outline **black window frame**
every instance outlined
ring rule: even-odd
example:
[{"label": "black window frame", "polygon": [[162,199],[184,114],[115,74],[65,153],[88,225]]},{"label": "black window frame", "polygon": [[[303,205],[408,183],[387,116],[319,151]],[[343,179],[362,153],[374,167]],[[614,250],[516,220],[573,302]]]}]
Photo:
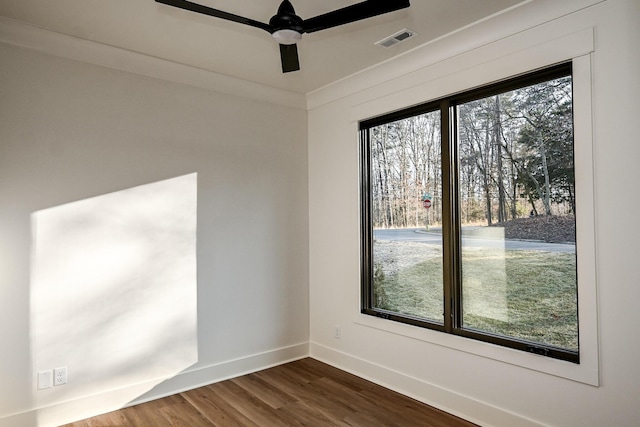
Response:
[{"label": "black window frame", "polygon": [[[457,197],[459,176],[458,165],[456,117],[457,105],[567,76],[572,77],[572,62],[566,62],[470,90],[365,120],[359,121],[360,151],[360,185],[361,241],[361,313],[442,332],[579,364],[579,352],[550,345],[464,328],[462,321],[462,303],[460,210]],[[371,174],[371,162],[370,129],[384,124],[439,110],[441,114],[442,208],[444,322],[440,323],[374,307],[373,286],[373,242]]]}]

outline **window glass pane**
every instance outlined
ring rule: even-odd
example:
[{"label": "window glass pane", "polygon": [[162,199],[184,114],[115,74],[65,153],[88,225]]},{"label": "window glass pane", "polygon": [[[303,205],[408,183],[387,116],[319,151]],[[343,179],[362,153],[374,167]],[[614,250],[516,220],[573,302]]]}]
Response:
[{"label": "window glass pane", "polygon": [[458,105],[459,202],[462,242],[462,295],[463,327],[573,350],[578,350],[577,296],[575,234],[575,195],[571,77],[565,77]]},{"label": "window glass pane", "polygon": [[371,172],[371,219],[373,227],[373,307],[442,323],[443,315],[442,200],[440,112],[436,111],[370,128]]}]

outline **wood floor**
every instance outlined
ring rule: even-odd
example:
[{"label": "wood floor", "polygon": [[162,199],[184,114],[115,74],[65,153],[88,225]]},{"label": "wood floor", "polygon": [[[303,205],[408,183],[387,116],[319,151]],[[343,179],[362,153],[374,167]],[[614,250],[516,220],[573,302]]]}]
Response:
[{"label": "wood floor", "polygon": [[310,426],[314,427],[329,426],[468,427],[473,424],[310,358],[301,360],[146,403],[70,424],[63,427],[167,426],[184,427],[217,426],[223,427],[244,426]]}]

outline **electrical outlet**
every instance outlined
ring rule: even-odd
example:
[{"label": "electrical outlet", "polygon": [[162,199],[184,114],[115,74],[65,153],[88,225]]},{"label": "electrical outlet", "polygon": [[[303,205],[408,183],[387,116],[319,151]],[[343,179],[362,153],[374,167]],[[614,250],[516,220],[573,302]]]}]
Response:
[{"label": "electrical outlet", "polygon": [[56,386],[63,385],[67,383],[67,367],[59,367],[54,370],[54,386]]},{"label": "electrical outlet", "polygon": [[44,371],[39,371],[37,374],[37,389],[39,390],[46,389],[52,387],[53,381],[53,375],[52,370],[48,370]]},{"label": "electrical outlet", "polygon": [[334,337],[336,339],[341,339],[341,328],[338,324],[335,328]]}]

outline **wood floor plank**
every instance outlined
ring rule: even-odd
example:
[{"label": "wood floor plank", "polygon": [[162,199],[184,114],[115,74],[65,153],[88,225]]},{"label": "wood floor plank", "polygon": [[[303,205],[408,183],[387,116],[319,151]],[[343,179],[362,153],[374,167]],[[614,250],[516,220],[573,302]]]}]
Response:
[{"label": "wood floor plank", "polygon": [[224,400],[242,414],[258,426],[299,425],[283,418],[280,412],[276,411],[267,404],[244,389],[231,381],[225,381],[208,386],[219,398]]},{"label": "wood floor plank", "polygon": [[252,427],[257,425],[245,416],[223,399],[218,398],[215,394],[210,391],[209,387],[202,387],[197,389],[182,393],[186,400],[190,402],[196,411],[201,413],[210,421],[212,426],[221,427]]},{"label": "wood floor plank", "polygon": [[62,427],[278,427],[282,426],[341,427],[368,427],[377,426],[394,427],[473,427],[473,424],[346,372],[310,358],[297,361],[142,404],[67,425]]},{"label": "wood floor plank", "polygon": [[258,398],[273,408],[276,409],[280,408],[287,404],[296,401],[294,397],[269,383],[255,374],[251,374],[240,377],[234,378],[231,381]]},{"label": "wood floor plank", "polygon": [[124,427],[129,425],[125,416],[122,411],[117,411],[105,414],[99,417],[92,418],[87,420],[86,427]]},{"label": "wood floor plank", "polygon": [[352,424],[349,423],[331,413],[327,413],[324,409],[308,403],[303,400],[298,400],[300,401],[293,402],[279,409],[281,413],[290,419],[294,419],[304,426],[323,427],[352,427]]},{"label": "wood floor plank", "polygon": [[349,405],[349,399],[336,399],[336,396],[332,396],[317,389],[314,384],[306,381],[301,381],[301,377],[291,373],[289,365],[286,370],[278,370],[267,372],[262,372],[256,373],[267,381],[269,381],[277,387],[283,389],[314,410],[326,417],[338,423],[355,410]]},{"label": "wood floor plank", "polygon": [[206,427],[211,425],[210,421],[205,418],[201,413],[194,409],[192,405],[181,395],[174,395],[166,398],[157,400],[127,408],[124,414],[131,425],[150,426],[193,427]]},{"label": "wood floor plank", "polygon": [[161,408],[159,412],[168,423],[168,425],[175,427],[210,427],[211,423],[203,414],[196,410],[190,404],[188,401],[184,400],[183,402]]}]

